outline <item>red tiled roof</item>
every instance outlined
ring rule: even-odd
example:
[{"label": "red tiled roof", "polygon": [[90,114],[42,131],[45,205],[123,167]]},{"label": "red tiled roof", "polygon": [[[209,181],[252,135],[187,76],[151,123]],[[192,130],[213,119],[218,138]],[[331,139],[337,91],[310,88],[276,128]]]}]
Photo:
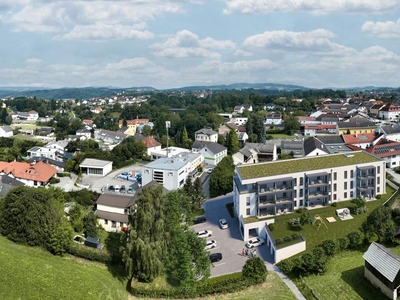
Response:
[{"label": "red tiled roof", "polygon": [[42,182],[46,182],[57,173],[57,169],[43,162],[39,162],[33,165],[28,163],[16,162],[9,162],[11,163],[4,162],[0,162],[0,172],[4,172],[6,174],[12,174],[16,178],[17,178]]},{"label": "red tiled roof", "polygon": [[144,144],[146,148],[151,148],[156,147],[162,145],[152,137],[150,136],[147,137],[142,140],[142,141]]},{"label": "red tiled roof", "polygon": [[84,119],[82,122],[85,124],[92,124],[93,122],[93,120],[88,119]]},{"label": "red tiled roof", "polygon": [[316,117],[306,116],[298,116],[298,120],[301,121],[315,121],[316,119]]},{"label": "red tiled roof", "polygon": [[377,134],[375,133],[362,133],[358,134],[344,134],[342,135],[345,142],[345,144],[353,144],[366,143],[370,143],[374,141],[377,136]]},{"label": "red tiled roof", "polygon": [[392,141],[385,139],[381,139],[377,144],[371,147],[366,149],[366,151],[379,157],[384,158],[382,157],[387,157],[395,155],[400,155],[400,143],[398,142]]},{"label": "red tiled roof", "polygon": [[[127,125],[131,125],[144,124],[149,123],[149,119],[135,119],[133,120],[127,120]],[[119,125],[121,125],[122,127],[123,121],[124,120],[119,120]]]},{"label": "red tiled roof", "polygon": [[303,126],[305,127],[303,128],[308,129],[324,130],[331,129],[336,129],[336,125],[332,124],[307,124]]}]

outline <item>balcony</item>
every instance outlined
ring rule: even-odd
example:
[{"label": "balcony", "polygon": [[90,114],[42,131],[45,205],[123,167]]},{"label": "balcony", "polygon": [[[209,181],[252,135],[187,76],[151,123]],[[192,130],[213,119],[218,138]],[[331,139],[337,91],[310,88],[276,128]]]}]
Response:
[{"label": "balcony", "polygon": [[320,179],[318,180],[310,180],[308,185],[311,186],[320,186],[329,184],[330,183],[326,180],[322,180]]},{"label": "balcony", "polygon": [[266,188],[260,186],[258,194],[261,195],[267,194],[270,193],[274,193],[282,191],[288,191],[293,190],[293,186],[291,185],[277,185],[273,186],[270,186]]},{"label": "balcony", "polygon": [[364,178],[375,178],[375,172],[362,172],[358,174],[358,177],[359,179]]},{"label": "balcony", "polygon": [[318,191],[314,192],[311,193],[311,191],[308,196],[308,199],[321,198],[323,196],[327,196],[328,194],[328,192],[324,191]]}]

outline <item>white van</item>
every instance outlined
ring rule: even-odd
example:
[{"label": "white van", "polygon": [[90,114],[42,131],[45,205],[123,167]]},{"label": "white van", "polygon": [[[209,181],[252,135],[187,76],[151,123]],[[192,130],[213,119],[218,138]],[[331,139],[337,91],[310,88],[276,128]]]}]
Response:
[{"label": "white van", "polygon": [[114,190],[114,191],[118,193],[120,190],[120,186],[119,185],[115,185]]}]

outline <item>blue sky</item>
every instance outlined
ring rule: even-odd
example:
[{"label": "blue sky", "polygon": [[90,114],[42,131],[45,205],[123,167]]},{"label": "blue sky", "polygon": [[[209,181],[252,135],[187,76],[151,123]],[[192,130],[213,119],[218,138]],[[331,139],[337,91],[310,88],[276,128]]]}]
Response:
[{"label": "blue sky", "polygon": [[265,82],[303,85],[311,88],[366,86],[367,85],[400,87],[400,0],[126,0],[84,0],[80,1],[38,0],[0,0],[0,86],[64,87],[103,86],[128,87],[145,85],[160,88],[180,87],[190,85],[209,85],[242,82]]}]

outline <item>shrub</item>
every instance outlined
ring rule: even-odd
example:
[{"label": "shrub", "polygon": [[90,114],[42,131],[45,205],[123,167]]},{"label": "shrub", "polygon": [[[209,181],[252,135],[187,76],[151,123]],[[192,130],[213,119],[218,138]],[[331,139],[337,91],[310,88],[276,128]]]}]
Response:
[{"label": "shrub", "polygon": [[57,172],[57,177],[70,177],[70,173],[64,172],[59,172],[58,174]]},{"label": "shrub", "polygon": [[363,244],[363,240],[364,236],[359,230],[351,232],[348,236],[347,235],[349,242],[348,248],[350,248],[354,249],[359,247]]},{"label": "shrub", "polygon": [[299,239],[301,237],[297,234],[294,234],[291,236],[293,240]]},{"label": "shrub", "polygon": [[303,225],[312,224],[312,219],[310,213],[309,213],[306,211],[302,211],[300,217],[300,223],[303,227]]},{"label": "shrub", "polygon": [[56,178],[57,177],[52,177],[49,182],[51,184],[55,184],[60,182],[60,179]]},{"label": "shrub", "polygon": [[291,226],[295,226],[300,225],[300,218],[292,218],[288,220],[288,224]]},{"label": "shrub", "polygon": [[379,200],[383,197],[380,195],[376,195],[375,199],[376,198],[378,200]]},{"label": "shrub", "polygon": [[285,259],[277,264],[277,265],[282,272],[287,275],[292,272],[294,264],[293,265],[293,260],[289,259]]},{"label": "shrub", "polygon": [[68,252],[73,255],[79,257],[93,261],[96,261],[102,263],[110,263],[111,261],[111,257],[108,251],[91,248],[83,245],[80,245],[76,243],[72,243],[69,248]]},{"label": "shrub", "polygon": [[342,237],[337,240],[338,247],[340,251],[343,251],[347,249],[349,245],[349,239],[346,237]]},{"label": "shrub", "polygon": [[284,242],[280,239],[276,239],[275,241],[276,245],[279,245],[283,243]]},{"label": "shrub", "polygon": [[336,252],[337,250],[337,246],[335,241],[331,239],[328,239],[323,241],[322,245],[321,245],[327,256],[333,256]]},{"label": "shrub", "polygon": [[269,229],[271,232],[274,231],[275,227],[275,224],[273,223],[269,223],[271,224],[268,224]]},{"label": "shrub", "polygon": [[293,240],[292,239],[289,235],[288,237],[285,237],[284,240],[285,242],[289,242]]},{"label": "shrub", "polygon": [[337,202],[335,202],[330,205],[333,207],[337,207]]},{"label": "shrub", "polygon": [[267,269],[263,260],[259,257],[255,257],[248,259],[242,269],[243,277],[251,280],[251,282],[257,283],[261,283],[265,281],[266,279],[267,273]]}]

